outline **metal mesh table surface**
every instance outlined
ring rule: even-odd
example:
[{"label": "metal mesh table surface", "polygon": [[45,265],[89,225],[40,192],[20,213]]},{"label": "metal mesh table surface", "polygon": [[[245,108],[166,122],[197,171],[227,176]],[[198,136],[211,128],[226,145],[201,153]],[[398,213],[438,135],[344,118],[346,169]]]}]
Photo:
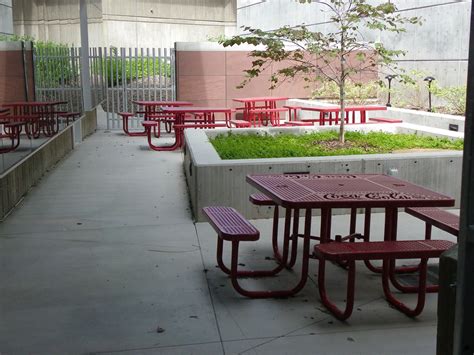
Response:
[{"label": "metal mesh table surface", "polygon": [[448,207],[454,205],[454,199],[409,182],[385,175],[375,174],[267,174],[263,175],[248,175],[246,181],[284,207],[297,208],[340,208],[363,207]]}]

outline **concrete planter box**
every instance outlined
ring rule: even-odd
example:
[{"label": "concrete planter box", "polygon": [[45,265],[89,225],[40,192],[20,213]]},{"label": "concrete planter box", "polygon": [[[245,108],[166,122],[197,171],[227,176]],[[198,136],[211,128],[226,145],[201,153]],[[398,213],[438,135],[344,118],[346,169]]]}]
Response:
[{"label": "concrete planter box", "polygon": [[[313,173],[389,173],[401,178],[455,198],[459,202],[461,181],[462,151],[445,151],[391,154],[342,156],[235,160],[222,160],[209,141],[209,137],[227,132],[226,129],[209,131],[203,130],[189,130],[185,132],[186,147],[184,151],[184,168],[191,199],[192,208],[196,221],[204,221],[201,208],[205,206],[216,205],[232,206],[242,212],[248,219],[269,218],[272,211],[268,208],[256,208],[249,203],[248,196],[256,190],[244,181],[247,174],[304,172]],[[319,127],[309,128],[286,128],[240,129],[232,132],[243,134],[250,132],[262,134],[277,134],[281,132],[299,134],[320,129]],[[401,129],[393,125],[365,125],[365,130],[389,129],[395,132]],[[361,129],[361,125],[349,129]]]}]

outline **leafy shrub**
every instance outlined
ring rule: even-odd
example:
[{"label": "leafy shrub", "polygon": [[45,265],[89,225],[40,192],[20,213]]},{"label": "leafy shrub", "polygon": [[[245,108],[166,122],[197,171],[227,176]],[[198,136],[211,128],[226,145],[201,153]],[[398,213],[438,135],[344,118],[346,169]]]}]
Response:
[{"label": "leafy shrub", "polygon": [[[398,81],[396,79],[392,82],[391,95],[391,100],[392,106],[405,108],[422,110],[427,108],[427,102],[428,98],[427,85],[423,80],[427,75],[427,73],[419,70],[411,70],[408,75],[412,80]],[[383,89],[388,93],[388,88]]]},{"label": "leafy shrub", "polygon": [[466,86],[457,86],[441,87],[436,84],[436,82],[432,82],[431,91],[436,97],[443,99],[447,106],[448,112],[453,114],[460,115],[465,115],[466,105],[466,93],[467,89]]},{"label": "leafy shrub", "polygon": [[[373,81],[362,83],[357,83],[351,80],[347,80],[345,88],[346,98],[350,104],[361,105],[366,104],[377,97],[378,91],[380,88],[379,82]],[[334,100],[339,100],[339,86],[335,82],[329,81],[324,81],[320,87],[312,91],[311,98],[320,98]]]},{"label": "leafy shrub", "polygon": [[144,77],[160,75],[169,78],[171,77],[171,67],[170,63],[158,59],[137,57],[139,58],[127,59],[111,57],[103,60],[105,69],[103,73],[107,76],[107,82],[109,87],[122,84],[124,81],[129,83],[132,80],[140,79]]}]

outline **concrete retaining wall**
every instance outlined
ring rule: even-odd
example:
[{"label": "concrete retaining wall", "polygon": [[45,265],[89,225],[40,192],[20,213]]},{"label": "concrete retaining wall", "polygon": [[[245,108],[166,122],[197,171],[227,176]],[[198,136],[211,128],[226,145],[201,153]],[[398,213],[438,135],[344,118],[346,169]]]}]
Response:
[{"label": "concrete retaining wall", "polygon": [[86,112],[84,117],[82,118],[81,123],[81,133],[82,139],[83,139],[94,133],[97,129],[97,108],[95,108],[90,111]]},{"label": "concrete retaining wall", "polygon": [[36,150],[0,176],[0,191],[1,195],[0,204],[0,219],[3,220],[29,190],[41,177],[45,172],[73,149],[72,126],[69,126]]},{"label": "concrete retaining wall", "polygon": [[96,108],[84,115],[73,124],[67,127],[19,162],[0,176],[0,220],[3,220],[18,203],[29,190],[44,174],[70,152],[74,149],[74,145],[78,143],[95,131],[97,126],[97,117]]},{"label": "concrete retaining wall", "polygon": [[[235,207],[248,218],[271,218],[271,212],[269,208],[256,208],[249,203],[248,196],[257,191],[244,181],[247,174],[304,172],[313,173],[386,173],[390,172],[400,178],[426,187],[435,191],[454,197],[456,201],[460,201],[460,190],[462,159],[462,152],[456,151],[449,151],[414,153],[370,155],[302,158],[251,159],[245,160],[222,160],[208,140],[208,134],[218,134],[217,130],[207,132],[203,130],[187,130],[185,134],[186,144],[184,159],[184,168],[190,195],[193,212],[196,221],[204,221],[201,208],[210,205],[223,205]],[[297,134],[307,132],[309,128],[287,128],[285,132],[293,132]],[[263,129],[247,129],[238,132],[251,131],[256,132]],[[373,130],[379,125],[371,125]]]}]

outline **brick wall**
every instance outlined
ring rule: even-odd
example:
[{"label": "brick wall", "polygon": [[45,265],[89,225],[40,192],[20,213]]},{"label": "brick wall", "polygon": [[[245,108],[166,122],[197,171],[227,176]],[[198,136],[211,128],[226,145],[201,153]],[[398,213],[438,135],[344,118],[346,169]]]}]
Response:
[{"label": "brick wall", "polygon": [[[21,42],[0,42],[0,103],[5,102],[32,100],[34,99],[34,84],[32,48],[30,43],[25,43],[23,51]],[[25,70],[26,72],[26,82],[25,79]]]},{"label": "brick wall", "polygon": [[[252,58],[248,56],[251,50],[236,50],[232,48],[226,49],[216,43],[205,42],[197,43],[177,42],[176,47],[176,60],[177,100],[190,101],[199,106],[230,107],[242,106],[238,103],[231,100],[234,98],[264,96],[282,96],[292,98],[308,98],[311,93],[311,88],[306,88],[307,84],[302,77],[296,77],[292,80],[285,81],[272,90],[269,89],[270,85],[269,79],[272,73],[280,68],[285,66],[284,63],[275,63],[258,77],[253,79],[242,89],[235,88],[246,78],[243,70],[251,68]],[[359,81],[377,80],[377,73],[359,75]]]}]

